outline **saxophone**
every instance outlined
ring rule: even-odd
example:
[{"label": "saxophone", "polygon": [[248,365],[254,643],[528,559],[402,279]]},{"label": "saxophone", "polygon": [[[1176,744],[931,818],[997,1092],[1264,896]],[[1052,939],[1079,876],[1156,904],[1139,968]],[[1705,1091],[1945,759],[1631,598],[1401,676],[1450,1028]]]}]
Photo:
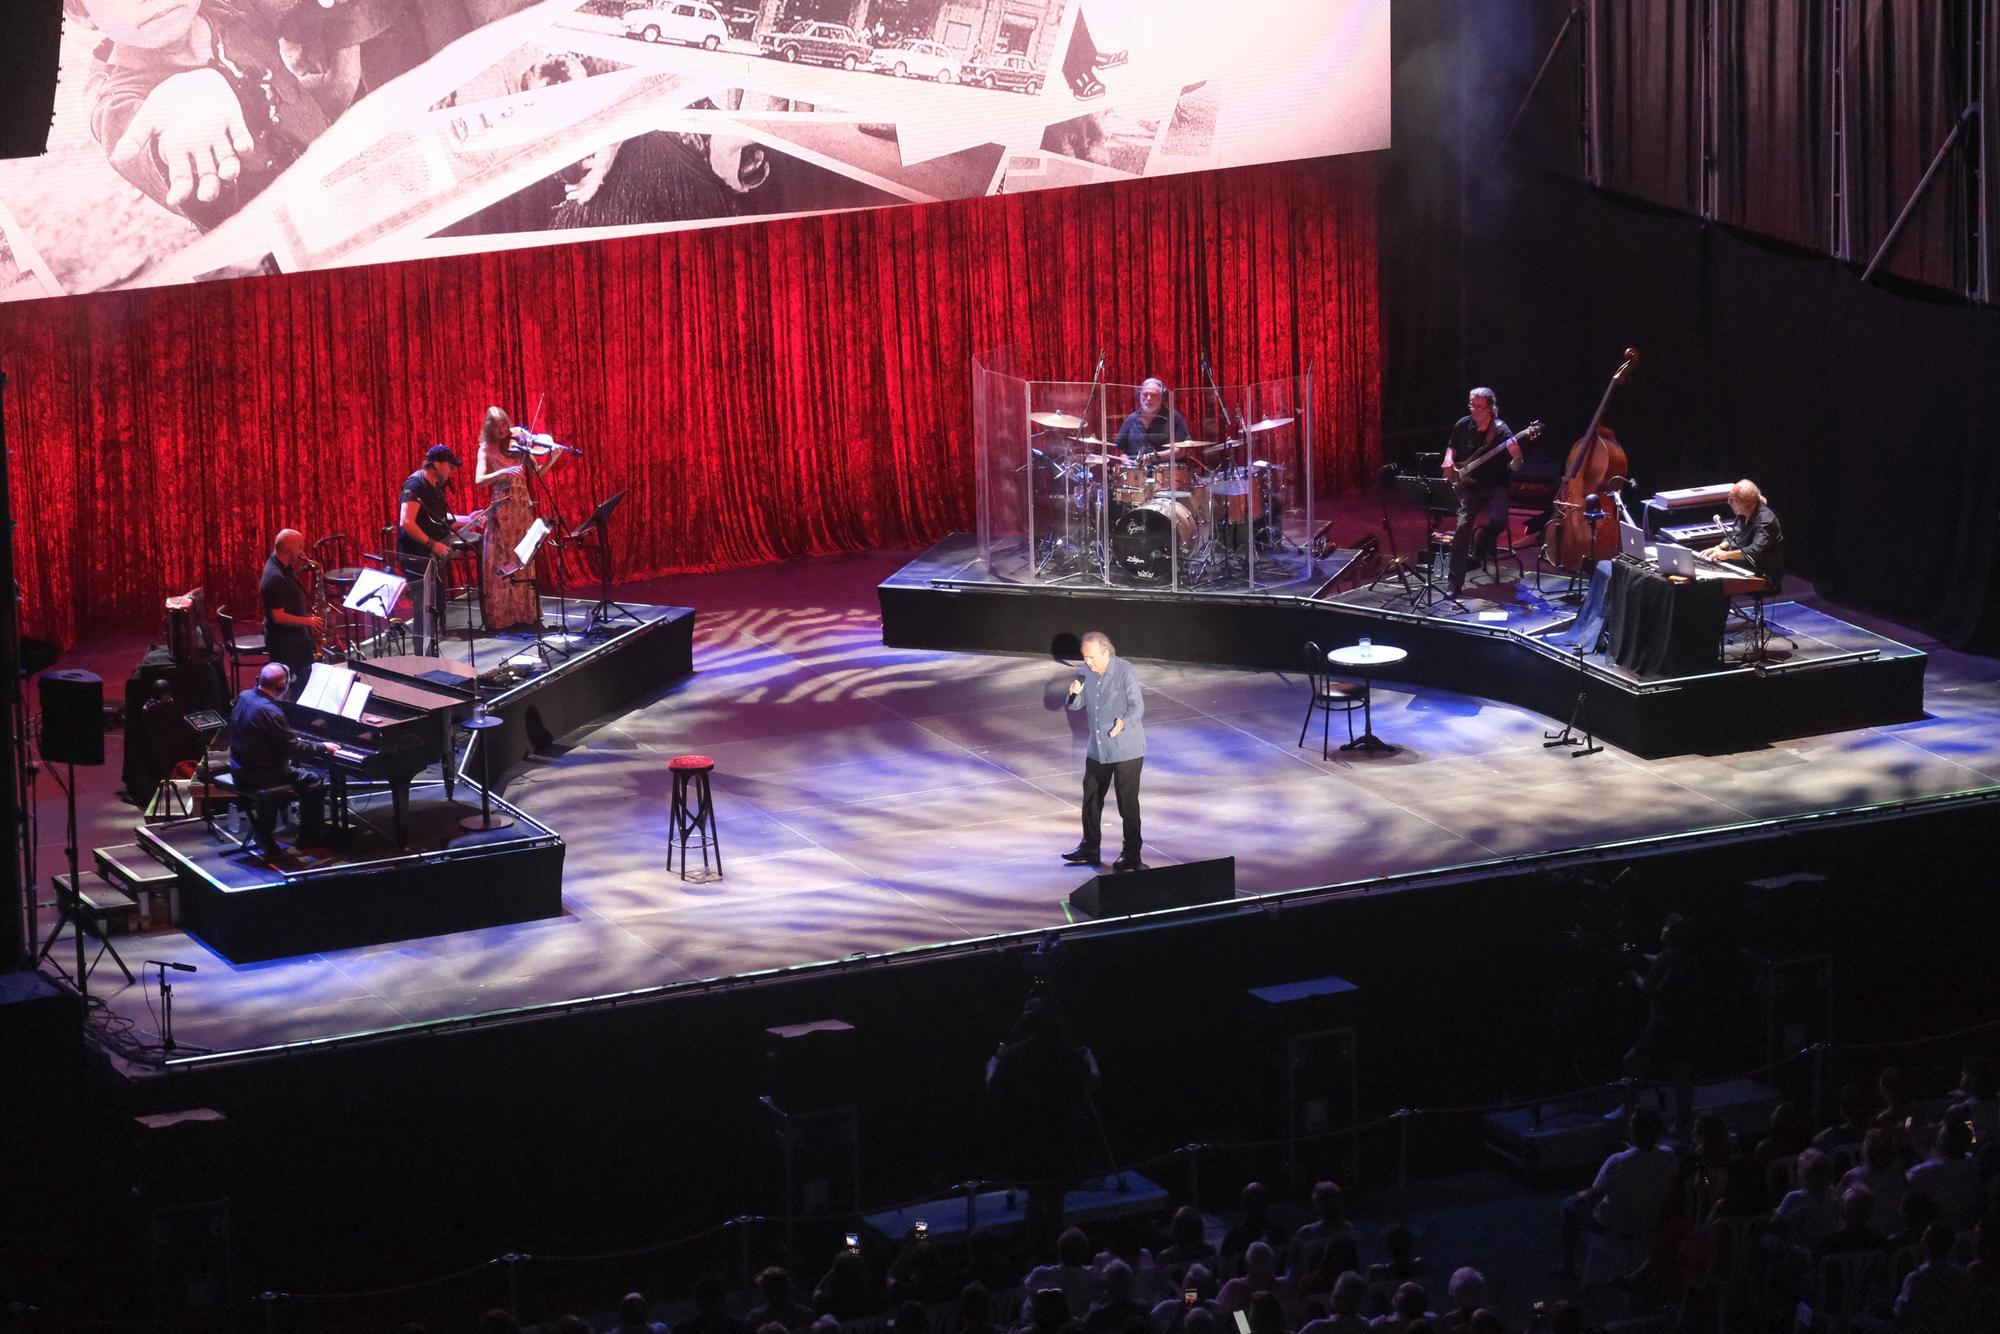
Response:
[{"label": "saxophone", "polygon": [[316,659],[330,663],[346,662],[346,654],[339,644],[332,630],[328,588],[324,570],[308,556],[301,555],[298,562],[314,574],[314,613],[320,624],[312,630]]}]

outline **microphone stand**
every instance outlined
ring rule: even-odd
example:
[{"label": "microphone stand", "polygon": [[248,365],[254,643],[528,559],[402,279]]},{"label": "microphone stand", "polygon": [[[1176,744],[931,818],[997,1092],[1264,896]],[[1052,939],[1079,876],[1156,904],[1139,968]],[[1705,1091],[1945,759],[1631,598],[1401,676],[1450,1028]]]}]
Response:
[{"label": "microphone stand", "polygon": [[170,1053],[187,1052],[198,1054],[209,1054],[211,1049],[192,1045],[177,1043],[173,1035],[172,984],[167,979],[167,970],[197,972],[196,966],[157,960],[145,960],[145,964],[157,970],[157,987],[161,1001],[162,1043],[164,1050]]}]

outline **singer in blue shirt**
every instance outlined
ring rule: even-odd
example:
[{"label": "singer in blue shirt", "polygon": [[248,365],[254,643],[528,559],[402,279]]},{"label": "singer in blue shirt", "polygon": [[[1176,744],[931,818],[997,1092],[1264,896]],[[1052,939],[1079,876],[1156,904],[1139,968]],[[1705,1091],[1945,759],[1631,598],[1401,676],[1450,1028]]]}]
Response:
[{"label": "singer in blue shirt", "polygon": [[1084,634],[1081,645],[1086,668],[1070,686],[1065,707],[1084,711],[1089,734],[1083,786],[1082,841],[1062,859],[1073,864],[1099,863],[1101,814],[1107,788],[1115,783],[1122,828],[1121,852],[1111,868],[1119,872],[1139,869],[1142,844],[1139,789],[1145,751],[1144,702],[1135,671],[1127,661],[1116,657],[1112,643],[1101,631]]}]

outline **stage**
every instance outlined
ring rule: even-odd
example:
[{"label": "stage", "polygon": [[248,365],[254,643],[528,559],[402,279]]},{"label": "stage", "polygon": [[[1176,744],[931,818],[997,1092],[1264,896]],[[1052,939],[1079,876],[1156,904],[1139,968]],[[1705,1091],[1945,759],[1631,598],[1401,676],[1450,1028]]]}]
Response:
[{"label": "stage", "polygon": [[[884,552],[658,581],[624,590],[627,599],[698,607],[691,675],[534,751],[509,782],[506,800],[565,844],[559,916],[235,966],[182,929],[120,942],[126,955],[197,963],[175,992],[180,1039],[228,1053],[612,997],[670,993],[807,966],[917,957],[937,947],[1066,925],[1065,897],[1086,877],[1057,859],[1074,841],[1082,741],[1060,698],[1076,667],[1043,654],[956,653],[885,646],[875,591],[915,554]],[[1710,754],[1648,759],[1617,747],[1580,759],[1542,746],[1548,715],[1464,692],[1388,681],[1378,685],[1373,722],[1395,754],[1320,758],[1317,735],[1297,746],[1306,693],[1302,674],[1136,659],[1148,700],[1145,861],[1155,865],[1234,855],[1240,897],[1412,876],[1641,843],[1710,840],[1776,822],[1992,789],[2000,779],[2000,688],[1992,662],[1932,652],[1931,711],[1921,719]],[[689,750],[712,755],[725,874],[685,879],[665,868],[666,759]],[[156,1033],[143,990],[100,968],[92,987],[141,1036]],[[108,788],[87,793],[89,843],[130,841],[135,812],[111,802]],[[44,787],[43,832],[60,831],[59,807]]]},{"label": "stage", "polygon": [[982,568],[975,538],[956,533],[884,579],[879,590],[885,643],[913,649],[1076,654],[1075,637],[1088,628],[1103,630],[1131,657],[1299,672],[1306,641],[1331,649],[1367,638],[1407,650],[1407,660],[1383,670],[1383,681],[1449,690],[1530,708],[1560,724],[1570,719],[1580,693],[1586,694],[1586,720],[1597,735],[1647,758],[1747,750],[1778,739],[1910,721],[1922,716],[1926,654],[1896,640],[1791,601],[1770,604],[1768,617],[1795,645],[1782,660],[1757,667],[1728,664],[1742,653],[1744,632],[1733,623],[1716,669],[1693,675],[1647,676],[1619,666],[1600,650],[1578,654],[1564,636],[1577,610],[1556,595],[1568,581],[1555,575],[1544,593],[1522,577],[1495,583],[1482,573],[1471,577],[1460,605],[1413,606],[1396,582],[1362,583],[1378,567],[1356,561],[1352,550],[1329,553],[1315,579],[1248,592],[1161,591],[1100,582],[1024,583],[993,578]]}]

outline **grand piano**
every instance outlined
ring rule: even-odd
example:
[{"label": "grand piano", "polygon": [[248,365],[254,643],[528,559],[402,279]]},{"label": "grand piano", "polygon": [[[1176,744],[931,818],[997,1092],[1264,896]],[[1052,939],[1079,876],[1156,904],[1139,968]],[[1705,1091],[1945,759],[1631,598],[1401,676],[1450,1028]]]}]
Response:
[{"label": "grand piano", "polygon": [[346,820],[348,782],[352,779],[385,783],[391,793],[395,839],[400,847],[408,844],[408,800],[411,781],[433,763],[441,765],[447,798],[454,796],[455,771],[451,755],[452,734],[458,719],[469,715],[475,703],[468,668],[437,658],[407,655],[351,663],[367,680],[372,692],[358,721],[285,700],[281,704],[294,733],[313,742],[333,741],[340,749],[324,758],[330,779],[331,812],[338,823]]}]

